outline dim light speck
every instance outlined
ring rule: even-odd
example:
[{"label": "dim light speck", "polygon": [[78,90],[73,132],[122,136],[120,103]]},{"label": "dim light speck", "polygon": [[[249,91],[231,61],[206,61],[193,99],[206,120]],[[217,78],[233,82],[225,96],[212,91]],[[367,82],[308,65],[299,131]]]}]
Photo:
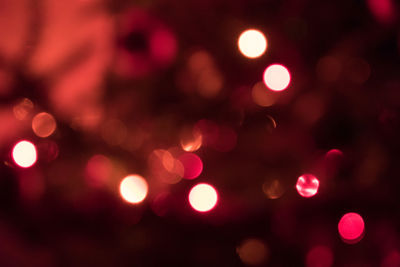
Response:
[{"label": "dim light speck", "polygon": [[41,112],[34,117],[32,121],[32,129],[37,136],[44,138],[50,136],[56,129],[56,122],[54,118],[51,114],[45,112]]},{"label": "dim light speck", "polygon": [[263,33],[257,30],[253,29],[251,29],[244,31],[239,37],[238,42],[238,46],[241,53],[245,56],[249,58],[256,58],[261,56],[266,51],[267,45],[267,41]]},{"label": "dim light speck", "polygon": [[303,174],[303,175],[299,177],[296,184],[296,188],[298,192],[301,196],[306,197],[306,198],[314,196],[318,191],[319,185],[319,181],[314,175],[310,174]]},{"label": "dim light speck", "polygon": [[213,186],[209,185],[210,184],[200,183],[202,184],[198,184],[191,189],[189,195],[189,202],[192,208],[197,211],[202,212],[207,212],[213,209],[217,203],[218,199],[217,191],[215,190]]},{"label": "dim light speck", "polygon": [[148,185],[146,181],[142,176],[138,175],[129,175],[122,180],[119,187],[122,198],[129,203],[136,204],[140,203],[141,202],[146,198],[148,191]]},{"label": "dim light speck", "polygon": [[23,168],[27,168],[30,167],[35,164],[35,163],[37,159],[37,154],[35,146],[30,142],[25,140],[18,142],[14,147],[12,151],[12,156],[15,163],[19,166]]},{"label": "dim light speck", "polygon": [[282,65],[278,64],[274,64],[267,67],[264,73],[263,78],[265,85],[270,89],[274,91],[282,91],[286,89],[289,85],[291,80],[291,77],[289,72],[287,68]]}]

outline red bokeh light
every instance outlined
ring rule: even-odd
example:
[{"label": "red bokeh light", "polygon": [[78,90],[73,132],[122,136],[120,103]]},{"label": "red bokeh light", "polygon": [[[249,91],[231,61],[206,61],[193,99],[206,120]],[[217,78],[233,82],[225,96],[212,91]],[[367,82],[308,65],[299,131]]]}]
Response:
[{"label": "red bokeh light", "polygon": [[181,155],[180,155],[178,159],[182,164],[184,168],[184,171],[183,178],[189,179],[193,179],[198,177],[201,173],[203,169],[203,165],[202,161],[199,156],[193,153],[185,153]]},{"label": "red bokeh light", "polygon": [[359,242],[362,238],[362,236],[364,232],[364,223],[363,219],[359,214],[352,212],[344,215],[340,220],[338,226],[338,231],[344,242],[351,244],[353,244]]},{"label": "red bokeh light", "polygon": [[299,194],[304,197],[311,197],[317,194],[319,186],[319,181],[314,175],[310,174],[303,174],[303,175],[299,177],[296,184],[296,188]]}]

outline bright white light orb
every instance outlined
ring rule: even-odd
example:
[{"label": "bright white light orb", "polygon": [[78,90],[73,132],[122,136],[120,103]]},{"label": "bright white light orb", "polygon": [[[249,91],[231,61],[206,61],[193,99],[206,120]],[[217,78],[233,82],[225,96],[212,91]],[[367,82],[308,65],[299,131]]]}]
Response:
[{"label": "bright white light orb", "polygon": [[282,65],[278,64],[273,64],[266,68],[265,73],[264,71],[263,79],[266,86],[270,89],[274,91],[282,91],[286,89],[289,85],[291,78],[290,74],[287,68]]},{"label": "bright white light orb", "polygon": [[14,147],[12,151],[12,157],[15,163],[19,166],[23,168],[27,168],[30,167],[35,164],[35,163],[37,159],[37,154],[35,146],[30,142],[25,140],[18,142]]},{"label": "bright white light orb", "polygon": [[209,185],[210,184],[200,183],[202,184],[198,184],[192,188],[189,194],[189,202],[193,209],[200,212],[205,212],[209,211],[213,209],[217,203],[218,199],[218,195],[216,190],[215,190],[213,186]]},{"label": "bright white light orb", "polygon": [[139,175],[129,175],[122,180],[119,187],[122,198],[129,203],[136,204],[140,203],[141,202],[146,198],[148,191],[148,185],[145,179]]},{"label": "bright white light orb", "polygon": [[261,56],[266,51],[267,45],[267,41],[263,33],[257,30],[253,29],[249,29],[249,30],[244,31],[240,36],[238,40],[238,46],[241,53],[245,56],[249,58],[256,58]]}]

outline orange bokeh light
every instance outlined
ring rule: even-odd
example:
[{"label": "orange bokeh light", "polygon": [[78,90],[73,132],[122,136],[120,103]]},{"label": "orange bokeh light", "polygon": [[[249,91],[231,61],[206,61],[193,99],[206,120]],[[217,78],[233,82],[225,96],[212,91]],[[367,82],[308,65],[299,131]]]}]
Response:
[{"label": "orange bokeh light", "polygon": [[35,164],[35,163],[37,159],[37,153],[36,148],[31,142],[24,140],[19,142],[14,146],[14,147],[12,151],[12,156],[15,163],[19,166],[23,168],[27,168],[30,167]]},{"label": "orange bokeh light", "polygon": [[44,112],[38,114],[33,118],[32,123],[32,129],[37,136],[42,137],[47,137],[49,136],[55,131],[56,127],[56,122],[54,118],[51,114]]},{"label": "orange bokeh light", "polygon": [[259,57],[264,54],[267,48],[267,40],[264,35],[263,33],[258,30],[254,29],[250,29],[241,33],[238,40],[238,46],[241,53],[246,57],[251,58],[255,58]]},{"label": "orange bokeh light", "polygon": [[192,208],[197,211],[202,212],[207,212],[213,209],[217,203],[218,199],[218,195],[217,192],[214,187],[208,184],[202,183],[198,184],[191,189],[189,195],[189,202]]},{"label": "orange bokeh light", "polygon": [[274,64],[267,67],[264,73],[263,78],[265,85],[270,89],[274,91],[282,91],[286,89],[289,85],[291,78],[290,74],[288,70],[285,66],[278,64]]},{"label": "orange bokeh light", "polygon": [[146,181],[142,176],[134,174],[135,175],[129,175],[122,180],[119,188],[121,196],[126,202],[133,204],[137,204],[141,202],[146,198],[148,191],[148,185]]}]

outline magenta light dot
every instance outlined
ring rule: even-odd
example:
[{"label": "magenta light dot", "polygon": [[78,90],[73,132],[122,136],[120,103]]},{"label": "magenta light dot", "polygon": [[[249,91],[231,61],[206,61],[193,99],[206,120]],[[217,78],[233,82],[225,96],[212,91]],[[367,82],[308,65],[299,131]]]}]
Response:
[{"label": "magenta light dot", "polygon": [[310,174],[303,174],[303,175],[299,177],[296,184],[296,188],[298,192],[302,197],[306,197],[306,198],[314,196],[318,191],[319,185],[319,181],[314,175]]},{"label": "magenta light dot", "polygon": [[344,242],[352,244],[356,243],[360,241],[364,232],[364,222],[362,218],[359,214],[352,212],[344,215],[340,220],[338,224],[338,231]]}]

